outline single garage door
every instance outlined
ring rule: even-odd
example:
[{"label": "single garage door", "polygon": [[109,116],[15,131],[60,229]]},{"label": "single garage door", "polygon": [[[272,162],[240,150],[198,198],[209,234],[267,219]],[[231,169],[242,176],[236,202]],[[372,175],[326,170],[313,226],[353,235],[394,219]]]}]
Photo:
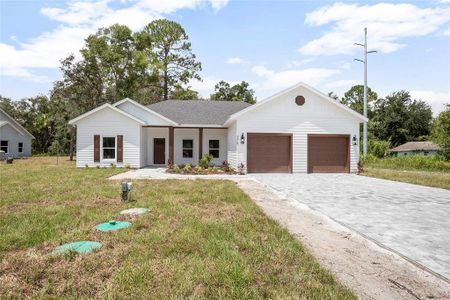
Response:
[{"label": "single garage door", "polygon": [[350,135],[308,135],[308,173],[348,173],[350,169],[349,160],[350,155],[349,150]]},{"label": "single garage door", "polygon": [[247,168],[249,173],[292,173],[292,134],[272,133],[247,133]]}]

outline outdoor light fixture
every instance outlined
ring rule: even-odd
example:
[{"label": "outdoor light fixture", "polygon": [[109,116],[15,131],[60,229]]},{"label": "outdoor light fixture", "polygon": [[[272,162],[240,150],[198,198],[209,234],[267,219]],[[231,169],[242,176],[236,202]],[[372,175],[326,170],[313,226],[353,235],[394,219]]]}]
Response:
[{"label": "outdoor light fixture", "polygon": [[245,138],[244,133],[242,133],[240,139],[241,144],[244,144],[245,142]]},{"label": "outdoor light fixture", "polygon": [[357,138],[355,134],[352,139],[352,141],[353,145],[357,145]]}]

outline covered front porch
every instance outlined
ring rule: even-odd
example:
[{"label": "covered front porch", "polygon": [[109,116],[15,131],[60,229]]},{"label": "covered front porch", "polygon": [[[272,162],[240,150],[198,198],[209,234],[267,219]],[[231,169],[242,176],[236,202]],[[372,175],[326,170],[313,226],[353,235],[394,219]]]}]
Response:
[{"label": "covered front porch", "polygon": [[221,127],[186,127],[164,126],[149,126],[141,126],[141,166],[164,166],[170,163],[181,165],[186,164],[197,165],[204,154],[210,154],[214,157],[212,161],[213,165],[221,165],[224,160],[227,160],[227,128]]}]

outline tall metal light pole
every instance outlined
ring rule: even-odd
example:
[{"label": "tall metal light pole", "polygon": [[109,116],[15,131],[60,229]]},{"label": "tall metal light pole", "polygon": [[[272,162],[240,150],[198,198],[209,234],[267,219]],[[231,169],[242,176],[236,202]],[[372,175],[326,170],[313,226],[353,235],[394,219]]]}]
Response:
[{"label": "tall metal light pole", "polygon": [[[367,118],[367,89],[368,91],[367,82],[367,55],[371,53],[375,53],[378,51],[367,51],[367,28],[364,28],[364,44],[356,43],[354,44],[356,45],[364,47],[364,60],[358,59],[353,59],[360,62],[364,64],[364,94],[363,113],[366,118]],[[367,156],[367,122],[363,122],[363,156]]]}]

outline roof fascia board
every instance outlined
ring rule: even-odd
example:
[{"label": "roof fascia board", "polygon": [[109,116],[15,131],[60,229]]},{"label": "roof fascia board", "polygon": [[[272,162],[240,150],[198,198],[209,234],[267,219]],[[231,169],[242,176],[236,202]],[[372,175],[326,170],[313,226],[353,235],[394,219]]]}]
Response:
[{"label": "roof fascia board", "polygon": [[362,115],[354,111],[343,104],[332,99],[326,95],[312,87],[302,82],[281,91],[269,97],[230,116],[224,125],[227,126],[234,120],[244,114],[281,96],[299,87],[303,87],[324,99],[335,105],[348,112],[359,119],[363,122],[367,122],[369,120]]},{"label": "roof fascia board", "polygon": [[24,132],[15,126],[11,122],[5,121],[6,122],[2,122],[0,125],[0,128],[4,126],[8,125],[16,131],[21,135],[24,135]]},{"label": "roof fascia board", "polygon": [[146,123],[145,122],[126,112],[115,107],[108,103],[106,103],[102,105],[77,117],[69,121],[69,124],[75,124],[79,121],[97,112],[106,108],[109,108],[116,112],[117,112],[141,124],[142,125],[146,125]]},{"label": "roof fascia board", "polygon": [[116,107],[126,102],[129,102],[142,109],[164,120],[175,126],[179,125],[179,124],[168,118],[160,114],[141,104],[129,98],[125,98],[113,104],[114,107]]},{"label": "roof fascia board", "polygon": [[18,130],[23,136],[23,133],[25,133],[31,137],[33,139],[35,138],[31,133],[27,131],[24,127],[8,114],[2,109],[0,107],[0,111],[4,114],[11,120],[13,124],[12,124],[9,124],[14,128],[13,123],[14,125],[18,126],[14,129]]}]

